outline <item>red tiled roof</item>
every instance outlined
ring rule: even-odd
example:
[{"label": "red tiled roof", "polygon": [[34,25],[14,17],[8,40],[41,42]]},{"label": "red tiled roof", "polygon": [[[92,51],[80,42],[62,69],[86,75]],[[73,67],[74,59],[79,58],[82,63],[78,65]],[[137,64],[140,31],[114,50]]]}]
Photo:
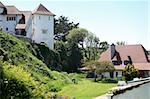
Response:
[{"label": "red tiled roof", "polygon": [[51,12],[45,7],[41,4],[33,11],[33,14],[41,14],[53,16],[55,15]]},{"label": "red tiled roof", "polygon": [[23,14],[14,6],[6,6],[7,12],[7,14]]},{"label": "red tiled roof", "polygon": [[[150,63],[133,63],[134,67],[139,70],[150,70]],[[116,68],[114,69],[119,70],[123,70],[125,67],[125,65],[118,65],[114,67]]]},{"label": "red tiled roof", "polygon": [[[127,60],[128,60],[128,56],[130,56],[133,63],[147,63],[147,61],[148,63],[147,58],[145,54],[145,50],[143,46],[139,44],[140,45],[123,45],[115,46],[116,51],[118,52],[122,61]],[[110,48],[109,49],[101,54],[100,59],[102,61],[111,61],[111,57]]]},{"label": "red tiled roof", "polygon": [[1,8],[5,7],[0,1],[0,7],[3,7]]},{"label": "red tiled roof", "polygon": [[133,66],[134,64],[135,68],[137,68],[139,70],[150,70],[150,63],[134,63]]}]

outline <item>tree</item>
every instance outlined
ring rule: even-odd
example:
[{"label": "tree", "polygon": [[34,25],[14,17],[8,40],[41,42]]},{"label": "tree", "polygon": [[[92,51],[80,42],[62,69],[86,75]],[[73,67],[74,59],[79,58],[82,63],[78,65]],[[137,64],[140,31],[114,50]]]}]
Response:
[{"label": "tree", "polygon": [[[82,53],[81,48],[83,48],[83,42],[88,32],[87,30],[82,28],[77,28],[79,29],[73,29],[70,31],[69,32],[69,33],[66,38],[67,38],[68,44],[68,59],[69,57],[68,61],[69,60],[68,62],[70,66],[74,66],[72,68],[73,71],[77,71],[77,70],[81,65],[81,61],[83,58],[83,57]],[[78,46],[81,45],[81,47]]]},{"label": "tree", "polygon": [[55,50],[60,54],[62,67],[63,70],[68,72],[73,71],[77,71],[77,68],[81,66],[82,62],[84,62],[88,60],[97,60],[101,51],[100,47],[101,47],[105,50],[108,45],[108,43],[106,42],[102,42],[101,46],[100,46],[100,42],[99,38],[92,33],[91,34],[88,30],[81,28],[75,28],[71,30],[70,30],[68,34],[68,35],[65,36],[65,39],[66,41],[61,40],[56,42],[55,45]]},{"label": "tree", "polygon": [[67,43],[69,44],[68,47],[68,55],[67,53],[68,57],[68,61],[69,67],[67,71],[72,72],[77,72],[78,68],[81,67],[81,62],[83,58],[83,56],[81,50],[76,43],[72,42],[69,42],[71,43]]},{"label": "tree", "polygon": [[102,62],[98,61],[90,61],[86,63],[85,62],[85,66],[89,67],[91,70],[95,72],[95,78],[94,76],[96,82],[97,74],[100,74],[106,72],[113,72],[115,70],[114,66],[111,62],[107,61],[100,61]]},{"label": "tree", "polygon": [[54,46],[56,51],[59,53],[60,57],[60,62],[62,69],[62,71],[67,71],[69,66],[68,61],[69,57],[68,59],[68,43],[66,42],[60,41],[56,41]]},{"label": "tree", "polygon": [[100,42],[100,46],[99,44],[101,51],[101,53],[105,51],[109,48],[109,45],[107,41]]},{"label": "tree", "polygon": [[117,41],[116,44],[119,45],[125,45],[126,44],[125,41]]},{"label": "tree", "polygon": [[78,28],[77,29],[73,29],[68,32],[70,33],[66,36],[66,40],[68,41],[65,42],[61,41],[57,41],[55,44],[55,51],[56,49],[58,53],[59,52],[61,60],[62,70],[65,71],[69,72],[73,72],[77,71],[77,70],[81,65],[81,61],[83,58],[83,57],[80,45],[83,45],[84,38],[86,37],[87,31],[86,29]]},{"label": "tree", "polygon": [[96,60],[99,56],[99,45],[100,41],[98,37],[92,33],[88,33],[88,34],[85,40],[86,51],[85,52],[84,51],[86,60]]},{"label": "tree", "polygon": [[82,46],[83,46],[84,39],[85,39],[88,33],[89,32],[85,29],[81,28],[76,28],[78,29],[74,29],[70,30],[68,36],[67,34],[67,38],[68,42],[73,42]]},{"label": "tree", "polygon": [[55,17],[54,22],[54,29],[55,39],[57,40],[61,40],[66,41],[66,35],[68,35],[69,31],[73,29],[74,28],[78,28],[79,24],[80,23],[69,22],[69,21],[68,17],[62,16],[60,16],[57,20]]},{"label": "tree", "polygon": [[129,64],[127,65],[126,65],[124,70],[123,71],[125,78],[127,81],[132,80],[134,80],[132,79],[139,76],[139,72],[138,69],[135,68],[134,65]]}]

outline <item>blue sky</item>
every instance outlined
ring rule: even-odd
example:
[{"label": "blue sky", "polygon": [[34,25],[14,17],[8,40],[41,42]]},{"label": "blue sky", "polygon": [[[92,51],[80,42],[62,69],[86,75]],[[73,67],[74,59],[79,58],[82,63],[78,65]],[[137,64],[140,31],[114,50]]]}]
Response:
[{"label": "blue sky", "polygon": [[128,44],[142,44],[146,49],[150,50],[150,19],[147,17],[150,17],[150,1],[146,0],[0,0],[2,1],[4,5],[15,5],[18,9],[23,10],[32,10],[32,11],[41,3],[45,6],[56,15],[56,17],[63,15],[69,17],[70,20],[75,22],[75,23],[79,22],[81,27],[85,28],[97,35],[100,39],[102,41],[108,41],[110,44],[119,41],[124,41]]}]

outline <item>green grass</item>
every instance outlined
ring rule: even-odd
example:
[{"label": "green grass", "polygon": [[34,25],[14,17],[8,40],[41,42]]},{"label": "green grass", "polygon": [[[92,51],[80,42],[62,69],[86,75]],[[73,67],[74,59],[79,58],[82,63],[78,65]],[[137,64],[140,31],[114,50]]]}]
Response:
[{"label": "green grass", "polygon": [[83,80],[81,81],[77,84],[71,84],[67,86],[66,86],[62,89],[63,90],[59,92],[59,95],[71,97],[76,97],[76,99],[91,99],[93,98],[104,94],[111,89],[111,88],[116,86],[116,84],[106,83],[100,83],[94,82],[87,80]]}]

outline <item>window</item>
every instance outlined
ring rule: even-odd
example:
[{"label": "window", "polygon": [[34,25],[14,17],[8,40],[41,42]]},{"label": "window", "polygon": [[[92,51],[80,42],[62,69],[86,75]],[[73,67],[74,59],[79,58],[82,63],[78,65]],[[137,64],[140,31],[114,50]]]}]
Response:
[{"label": "window", "polygon": [[119,65],[122,64],[122,61],[113,61],[111,62],[115,65]]},{"label": "window", "polygon": [[48,30],[46,29],[42,29],[42,33],[45,34],[46,34]]},{"label": "window", "polygon": [[116,77],[118,77],[118,72],[116,72]]},{"label": "window", "polygon": [[7,21],[15,21],[16,19],[16,17],[7,17]]},{"label": "window", "polygon": [[41,17],[39,15],[39,21]]},{"label": "window", "polygon": [[124,60],[124,65],[131,64],[133,63],[129,60]]},{"label": "window", "polygon": [[6,28],[6,31],[8,31],[8,28]]},{"label": "window", "polygon": [[50,16],[48,18],[50,21]]}]

